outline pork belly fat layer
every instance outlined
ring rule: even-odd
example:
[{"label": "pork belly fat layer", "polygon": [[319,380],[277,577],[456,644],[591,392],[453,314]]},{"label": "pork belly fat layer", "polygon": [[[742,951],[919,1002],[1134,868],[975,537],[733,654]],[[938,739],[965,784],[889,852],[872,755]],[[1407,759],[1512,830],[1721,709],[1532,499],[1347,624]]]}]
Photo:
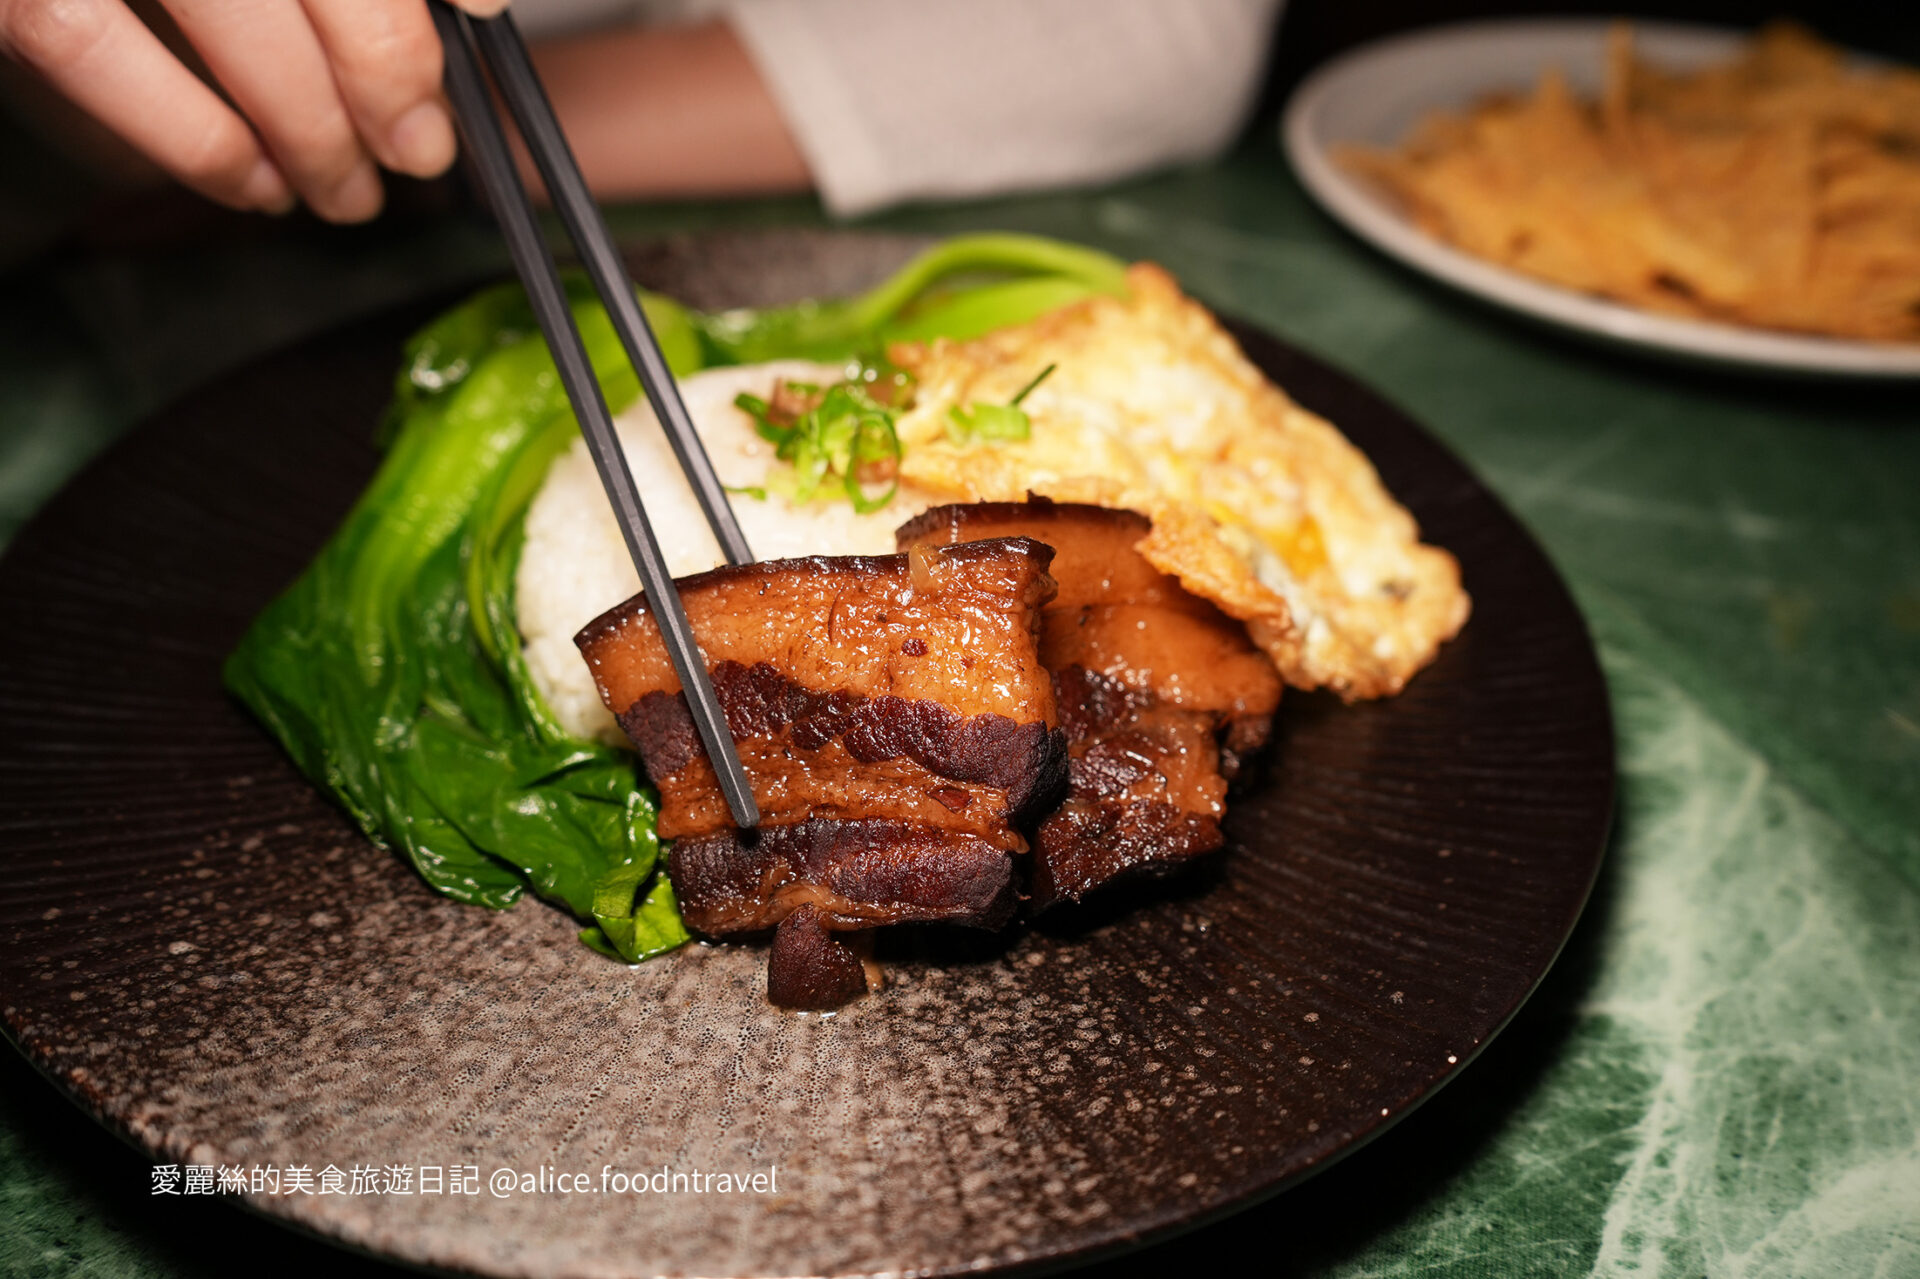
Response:
[{"label": "pork belly fat layer", "polygon": [[[1015,851],[1026,847],[1012,824],[1050,805],[1065,786],[1065,752],[1049,675],[1038,656],[1039,609],[1053,594],[1049,548],[1027,539],[1001,539],[945,549],[915,566],[907,556],[808,558],[725,568],[681,580],[682,599],[709,663],[718,694],[766,824],[778,826],[811,818],[867,818],[966,833]],[[677,839],[726,829],[731,822],[645,598],[639,595],[591,624],[576,637],[607,703],[639,749],[662,797],[660,834]]]},{"label": "pork belly fat layer", "polygon": [[997,929],[1010,918],[1017,903],[1011,854],[989,841],[960,833],[885,821],[814,819],[747,832],[734,829],[674,842],[667,864],[683,918],[691,928],[712,935],[759,931],[776,925],[801,906],[815,908],[822,926],[834,930],[867,928],[905,922],[941,922]]}]

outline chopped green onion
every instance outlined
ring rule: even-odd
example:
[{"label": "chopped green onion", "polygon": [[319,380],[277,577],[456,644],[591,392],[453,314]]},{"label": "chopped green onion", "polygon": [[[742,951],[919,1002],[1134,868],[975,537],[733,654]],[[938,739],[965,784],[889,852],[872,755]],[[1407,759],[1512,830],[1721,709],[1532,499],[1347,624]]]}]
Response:
[{"label": "chopped green onion", "polygon": [[1010,407],[1019,407],[1024,399],[1043,382],[1057,370],[1057,363],[1049,363],[1014,395],[1009,402]]},{"label": "chopped green onion", "polygon": [[[890,502],[898,490],[899,465],[903,457],[903,450],[890,414],[862,414],[855,422],[848,457],[849,464],[845,469],[845,491],[856,512],[864,514],[879,510]],[[892,463],[889,471],[892,481],[884,491],[871,497],[859,478],[862,466],[876,463]]]},{"label": "chopped green onion", "polygon": [[1055,371],[1057,364],[1049,364],[1019,390],[1006,405],[976,404],[965,410],[958,405],[950,406],[948,412],[947,438],[956,445],[969,446],[979,442],[1022,441],[1029,439],[1031,434],[1031,418],[1019,405],[1027,396]]},{"label": "chopped green onion", "polygon": [[[893,410],[872,397],[864,380],[838,383],[823,390],[814,384],[786,383],[781,388],[817,402],[794,416],[765,399],[744,392],[735,397],[735,405],[753,417],[758,434],[776,445],[776,457],[792,466],[792,499],[797,502],[811,501],[831,477],[839,477],[842,490],[857,512],[870,513],[887,505],[898,490],[897,472],[903,453],[895,427]],[[893,480],[882,493],[870,494],[860,475],[863,468],[889,463]]]}]

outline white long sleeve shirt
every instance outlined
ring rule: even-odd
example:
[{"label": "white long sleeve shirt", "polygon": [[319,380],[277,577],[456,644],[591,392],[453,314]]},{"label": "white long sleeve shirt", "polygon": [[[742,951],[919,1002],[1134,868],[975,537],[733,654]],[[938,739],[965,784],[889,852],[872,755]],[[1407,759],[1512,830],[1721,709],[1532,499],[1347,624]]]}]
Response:
[{"label": "white long sleeve shirt", "polygon": [[1102,181],[1215,154],[1232,140],[1254,98],[1282,0],[514,0],[513,13],[530,36],[615,24],[725,18],[753,58],[804,154],[825,204],[838,215],[852,215],[912,199],[965,197]]}]

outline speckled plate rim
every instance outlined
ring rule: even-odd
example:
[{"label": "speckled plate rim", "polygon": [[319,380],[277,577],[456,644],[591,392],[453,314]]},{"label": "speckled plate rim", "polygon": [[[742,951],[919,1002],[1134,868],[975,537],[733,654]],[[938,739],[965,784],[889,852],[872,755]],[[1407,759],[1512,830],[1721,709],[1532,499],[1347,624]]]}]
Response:
[{"label": "speckled plate rim", "polygon": [[[1540,970],[1529,990],[1508,1009],[1496,1026],[1414,1101],[1366,1130],[1344,1140],[1308,1166],[1252,1190],[1240,1198],[1209,1212],[1181,1216],[1170,1214],[1169,1219],[1143,1227],[1135,1237],[1069,1254],[1026,1262],[991,1271],[945,1272],[940,1276],[965,1274],[1043,1275],[1061,1273],[1118,1259],[1153,1245],[1186,1236],[1249,1211],[1322,1174],[1364,1150],[1429,1103],[1476,1062],[1533,998],[1564,952],[1593,895],[1605,865],[1604,850],[1609,846],[1617,814],[1617,790],[1611,792],[1598,843],[1602,853],[1596,856],[1579,902],[1552,956]],[[886,1279],[876,1274],[861,1279]]]},{"label": "speckled plate rim", "polygon": [[[1101,1261],[1200,1228],[1255,1206],[1338,1162],[1388,1130],[1468,1067],[1531,997],[1568,941],[1598,878],[1613,818],[1614,788],[1609,765],[1604,819],[1592,830],[1591,852],[1577,902],[1556,931],[1551,957],[1539,965],[1525,991],[1507,1005],[1491,1028],[1408,1104],[1376,1122],[1346,1134],[1327,1130],[1302,1166],[1254,1187],[1201,1213],[1172,1206],[1163,1212],[1136,1216],[1106,1241],[1023,1258],[997,1269],[1008,1274],[1052,1271]],[[1410,418],[1354,378],[1247,323],[1222,316],[1255,361],[1266,365],[1260,347],[1303,363],[1377,402],[1419,435],[1424,447],[1446,452]],[[19,1041],[10,1022],[0,1019],[6,1039],[85,1112],[145,1155],[156,1153],[113,1116],[100,1113]],[[363,1248],[243,1197],[237,1197],[247,1209],[307,1236],[380,1260],[420,1265],[406,1257]],[[1533,541],[1492,494],[1480,486],[1476,497],[1490,504],[1529,545]],[[1579,616],[1557,575],[1553,582],[1575,618]],[[1599,672],[1590,639],[1582,627],[1588,658]],[[284,349],[257,362],[266,363],[288,356]],[[1611,761],[1611,717],[1607,721],[1608,756]],[[973,1268],[926,1273],[979,1273]],[[84,472],[73,483],[84,484],[89,472]]]},{"label": "speckled plate rim", "polygon": [[[1490,90],[1527,88],[1547,66],[1563,66],[1577,89],[1594,90],[1609,22],[1598,18],[1470,22],[1419,31],[1368,44],[1321,67],[1294,92],[1279,129],[1283,148],[1299,180],[1330,215],[1365,241],[1414,270],[1497,306],[1603,342],[1670,359],[1802,376],[1877,379],[1920,378],[1920,346],[1800,335],[1661,315],[1539,281],[1456,249],[1421,230],[1374,185],[1338,166],[1332,148],[1344,142],[1392,145],[1428,110],[1460,107]],[[1634,21],[1639,51],[1655,60],[1685,67],[1726,57],[1748,37],[1741,31],[1685,24]]]}]

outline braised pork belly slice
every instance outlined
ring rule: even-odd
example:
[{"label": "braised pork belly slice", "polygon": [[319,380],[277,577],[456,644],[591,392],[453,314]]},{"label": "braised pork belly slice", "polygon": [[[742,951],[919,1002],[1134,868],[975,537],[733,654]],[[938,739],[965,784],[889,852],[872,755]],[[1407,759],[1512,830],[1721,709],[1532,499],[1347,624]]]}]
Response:
[{"label": "braised pork belly slice", "polygon": [[1051,675],[1039,659],[1040,610],[1054,590],[1048,546],[1018,537],[888,557],[815,557],[717,569],[677,582],[762,816],[757,832],[736,829],[643,595],[592,622],[576,638],[605,702],[639,751],[661,798],[658,833],[676,841],[667,866],[688,925],[713,936],[775,927],[802,904],[815,911],[773,955],[772,992],[845,990],[843,956],[808,939],[812,929],[849,930],[912,920],[998,926],[1017,900],[1012,857],[1028,850],[1018,825],[1052,808],[1066,789],[1066,743],[1058,724]]},{"label": "braised pork belly slice", "polygon": [[1026,536],[1053,546],[1058,593],[1042,612],[1041,660],[1052,671],[1062,724],[1069,741],[1071,786],[1067,800],[1037,830],[1030,892],[1032,910],[1072,901],[1120,877],[1166,871],[1220,845],[1227,784],[1245,756],[1265,744],[1282,685],[1268,658],[1252,645],[1242,625],[1153,568],[1134,548],[1151,528],[1139,513],[1042,500],[937,507],[903,526],[897,536],[902,547],[944,546],[987,537]]}]

